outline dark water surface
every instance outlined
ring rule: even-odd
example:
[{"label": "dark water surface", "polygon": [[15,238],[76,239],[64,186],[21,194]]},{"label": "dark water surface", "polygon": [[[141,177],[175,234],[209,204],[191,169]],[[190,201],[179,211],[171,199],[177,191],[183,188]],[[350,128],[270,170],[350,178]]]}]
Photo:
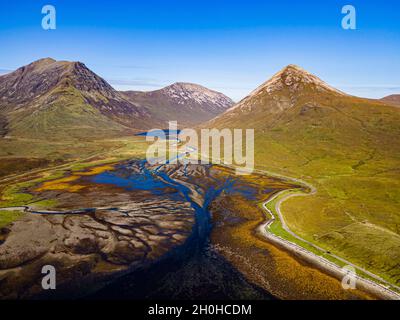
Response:
[{"label": "dark water surface", "polygon": [[149,170],[142,165],[140,173],[131,172],[128,164],[110,172],[106,172],[93,177],[93,182],[111,184],[130,190],[148,190],[161,195],[164,188],[168,187],[176,190],[176,199],[190,202],[195,211],[196,221],[192,234],[184,245],[171,251],[168,255],[158,262],[148,267],[140,269],[119,278],[108,284],[99,291],[87,297],[89,299],[237,299],[273,299],[272,295],[260,288],[248,282],[233,266],[214,250],[210,244],[209,236],[212,228],[211,218],[208,209],[209,204],[222,192],[238,192],[252,199],[253,192],[250,188],[236,187],[233,179],[227,179],[221,182],[218,187],[207,188],[204,203],[201,207],[190,199],[190,189],[183,185],[171,179],[168,174],[160,170]]},{"label": "dark water surface", "polygon": [[161,139],[177,139],[179,134],[181,133],[181,130],[177,129],[178,130],[160,129],[156,130],[152,130],[147,132],[142,132],[135,135],[138,136],[142,136],[157,137]]}]

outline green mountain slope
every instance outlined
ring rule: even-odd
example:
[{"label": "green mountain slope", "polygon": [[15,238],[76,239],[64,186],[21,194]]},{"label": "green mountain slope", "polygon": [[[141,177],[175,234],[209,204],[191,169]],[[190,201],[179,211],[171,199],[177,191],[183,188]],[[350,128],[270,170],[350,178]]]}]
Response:
[{"label": "green mountain slope", "polygon": [[222,113],[234,104],[232,100],[223,94],[206,88],[197,84],[185,83],[176,83],[162,89],[148,92],[127,91],[123,93],[131,102],[144,108],[151,114],[154,119],[158,119],[165,125],[170,121],[177,121],[180,126],[192,126],[209,120]]},{"label": "green mountain slope", "polygon": [[208,123],[206,127],[231,128],[255,128],[255,156],[256,166],[290,176],[303,178],[313,184],[319,192],[314,196],[292,198],[283,204],[283,213],[290,228],[301,236],[366,268],[381,275],[394,283],[400,284],[399,264],[400,260],[400,146],[398,140],[400,133],[400,110],[382,102],[349,96],[332,88],[316,77],[296,66],[288,66],[225,113]]},{"label": "green mountain slope", "polygon": [[153,126],[153,122],[148,112],[130,102],[121,94],[115,90],[104,80],[92,72],[83,64],[79,62],[56,61],[50,58],[38,60],[11,73],[0,77],[0,125],[3,136],[55,139],[60,138],[67,139],[72,137],[87,139],[104,135],[111,136],[118,134],[125,134],[131,129],[143,129]]}]

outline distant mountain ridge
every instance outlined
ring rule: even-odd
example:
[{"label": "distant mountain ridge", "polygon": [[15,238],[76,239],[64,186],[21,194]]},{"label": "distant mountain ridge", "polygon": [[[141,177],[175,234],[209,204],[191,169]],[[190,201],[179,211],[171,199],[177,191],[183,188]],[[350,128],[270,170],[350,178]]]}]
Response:
[{"label": "distant mountain ridge", "polygon": [[0,137],[7,135],[42,139],[87,138],[109,137],[130,134],[134,131],[142,131],[154,128],[164,128],[168,121],[176,120],[183,125],[191,125],[208,120],[221,113],[234,104],[232,100],[220,93],[208,89],[199,85],[186,83],[177,83],[162,89],[151,92],[120,92],[116,90],[102,78],[90,70],[82,62],[57,61],[51,58],[46,58],[38,60],[7,74],[0,76]]},{"label": "distant mountain ridge", "polygon": [[394,94],[385,97],[381,99],[382,102],[398,106],[400,106],[400,94]]},{"label": "distant mountain ridge", "polygon": [[132,91],[122,92],[130,101],[147,109],[155,118],[165,122],[172,120],[177,120],[180,125],[195,125],[207,121],[224,112],[234,104],[232,100],[223,94],[193,83],[185,83],[179,82],[158,90],[148,92]]}]

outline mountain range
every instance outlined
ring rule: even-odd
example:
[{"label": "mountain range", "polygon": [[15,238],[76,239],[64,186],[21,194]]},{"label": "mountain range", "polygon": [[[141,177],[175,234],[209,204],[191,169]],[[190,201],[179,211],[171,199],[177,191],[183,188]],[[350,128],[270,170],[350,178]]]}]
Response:
[{"label": "mountain range", "polygon": [[183,125],[191,125],[201,121],[208,120],[232,106],[233,102],[224,95],[197,85],[192,84],[178,83],[157,91],[147,93],[143,92],[119,92],[80,62],[57,61],[50,58],[45,58],[22,67],[13,72],[0,77],[0,136],[13,136],[46,139],[87,138],[112,137],[130,133],[134,130],[147,130],[153,128],[163,128],[167,126],[167,122],[176,120]]},{"label": "mountain range", "polygon": [[[45,58],[22,67],[11,73],[0,76],[0,136],[7,136],[46,138],[92,138],[117,136],[143,130],[166,127],[168,121],[178,121],[179,126],[195,126],[203,123],[225,127],[249,125],[265,129],[283,123],[297,125],[306,121],[313,123],[302,123],[310,128],[337,126],[344,126],[349,118],[340,119],[344,112],[360,110],[353,107],[358,104],[375,105],[400,105],[400,95],[393,95],[380,100],[363,99],[350,96],[330,86],[315,76],[297,66],[289,65],[255,90],[237,104],[223,94],[193,83],[176,83],[161,89],[149,92],[133,91],[119,92],[80,62],[57,61],[50,58]],[[341,106],[349,104],[353,105],[341,111]],[[322,119],[330,119],[329,125],[325,125]],[[332,106],[333,101],[338,105]]]}]

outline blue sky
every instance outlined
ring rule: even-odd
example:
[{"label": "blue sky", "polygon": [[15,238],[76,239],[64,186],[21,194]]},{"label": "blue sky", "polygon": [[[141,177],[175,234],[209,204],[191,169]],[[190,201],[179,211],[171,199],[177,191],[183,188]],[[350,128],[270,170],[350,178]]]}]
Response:
[{"label": "blue sky", "polygon": [[[118,89],[154,90],[177,81],[198,83],[222,92],[237,100],[243,97],[286,65],[297,64],[342,90],[355,95],[378,98],[393,93],[400,93],[400,1],[354,0],[341,1],[335,0],[316,1],[312,0],[248,0],[244,1],[224,0],[205,0],[87,1],[68,0],[62,1],[29,1],[19,0],[0,4],[0,72],[4,73],[43,57],[52,57],[58,60],[81,61]],[[57,29],[45,31],[41,26],[41,8],[47,4],[54,5],[57,11]],[[341,8],[347,4],[353,5],[357,11],[357,30],[344,30],[341,26],[342,15]]]}]

